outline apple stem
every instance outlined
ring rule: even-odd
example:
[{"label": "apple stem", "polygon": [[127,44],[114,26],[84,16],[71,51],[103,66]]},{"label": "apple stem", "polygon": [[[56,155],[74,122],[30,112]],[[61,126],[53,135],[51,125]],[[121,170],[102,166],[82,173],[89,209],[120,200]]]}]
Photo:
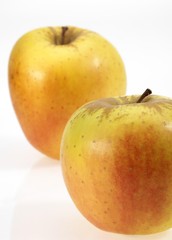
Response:
[{"label": "apple stem", "polygon": [[68,29],[68,27],[66,26],[62,26],[62,30],[61,41],[61,45],[64,45],[65,43],[65,34]]},{"label": "apple stem", "polygon": [[137,103],[141,103],[144,98],[152,93],[153,92],[149,89],[146,89],[142,95],[141,95],[137,101]]}]

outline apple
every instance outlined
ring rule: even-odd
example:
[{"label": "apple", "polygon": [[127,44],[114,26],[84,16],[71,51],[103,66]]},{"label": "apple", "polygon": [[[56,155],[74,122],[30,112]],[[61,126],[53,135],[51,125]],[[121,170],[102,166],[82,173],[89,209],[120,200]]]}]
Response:
[{"label": "apple", "polygon": [[61,148],[61,161],[63,174],[65,183],[70,195],[76,206],[87,219],[96,226],[101,229],[112,232],[126,234],[150,234],[160,232],[172,227],[172,99],[166,97],[155,95],[150,95],[151,91],[148,88],[142,96],[136,95],[111,98],[106,98],[89,102],[78,109],[70,118],[65,128],[62,139]]},{"label": "apple", "polygon": [[17,117],[26,137],[32,145],[43,153],[53,158],[59,159],[60,144],[62,133],[68,119],[75,110],[86,102],[103,97],[112,97],[118,95],[124,95],[126,91],[126,76],[124,64],[119,54],[116,49],[112,44],[97,33],[76,27],[71,26],[67,27],[47,27],[33,30],[25,34],[17,41],[12,50],[9,60],[9,88],[12,101]]}]

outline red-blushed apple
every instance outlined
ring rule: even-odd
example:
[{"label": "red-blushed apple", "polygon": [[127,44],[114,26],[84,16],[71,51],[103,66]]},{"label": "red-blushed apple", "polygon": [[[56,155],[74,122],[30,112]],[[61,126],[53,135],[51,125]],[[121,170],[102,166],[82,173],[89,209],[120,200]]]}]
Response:
[{"label": "red-blushed apple", "polygon": [[11,53],[9,61],[9,85],[12,102],[18,119],[25,135],[31,144],[43,153],[53,158],[59,159],[59,152],[62,133],[68,119],[75,110],[86,102],[103,97],[111,97],[125,94],[126,90],[126,77],[124,64],[119,54],[116,49],[111,43],[95,32],[75,27],[70,26],[68,27],[49,27],[37,29],[29,32],[20,38],[14,46]]},{"label": "red-blushed apple", "polygon": [[104,230],[117,233],[130,234],[150,234],[160,232],[172,227],[172,99],[165,97],[154,95],[150,95],[151,91],[149,89],[140,97],[137,95],[102,99],[89,102],[78,109],[72,116],[66,125],[62,139],[61,148],[61,160],[64,179],[69,193],[75,204],[82,214],[92,223],[96,226]]}]

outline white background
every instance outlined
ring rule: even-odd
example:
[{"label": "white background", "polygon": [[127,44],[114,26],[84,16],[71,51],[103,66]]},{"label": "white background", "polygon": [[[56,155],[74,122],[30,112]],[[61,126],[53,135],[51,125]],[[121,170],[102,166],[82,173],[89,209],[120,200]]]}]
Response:
[{"label": "white background", "polygon": [[34,0],[27,1],[19,0],[1,0],[0,3],[0,240],[69,240],[85,239],[92,240],[149,239],[171,239],[172,235],[172,230],[157,235],[137,237],[139,236],[126,236],[104,232],[96,228],[84,219],[74,206],[65,188],[61,172],[60,163],[44,156],[32,147],[25,138],[18,123],[11,104],[8,88],[8,78],[7,73],[9,54],[14,44],[21,35],[35,28],[47,26],[72,25],[93,30],[101,34],[115,45],[123,59],[126,68],[128,85],[127,88],[127,94],[141,93],[148,87],[152,89],[153,93],[172,97],[172,90],[171,86],[172,76],[172,4],[171,0],[70,0]]}]

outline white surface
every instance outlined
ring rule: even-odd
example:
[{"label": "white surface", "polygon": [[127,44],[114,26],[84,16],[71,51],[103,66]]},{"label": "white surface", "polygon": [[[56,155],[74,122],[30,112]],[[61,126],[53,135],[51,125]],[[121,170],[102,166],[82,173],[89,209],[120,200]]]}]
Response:
[{"label": "white surface", "polygon": [[57,25],[74,25],[94,30],[98,32],[108,39],[116,46],[122,57],[126,67],[128,82],[127,94],[141,93],[148,87],[152,89],[153,93],[172,97],[171,83],[172,77],[172,4],[171,0],[146,0],[142,1],[136,0],[68,0],[59,1],[57,0],[34,1],[10,0],[1,0],[0,5],[0,112],[0,240],[53,240],[57,239],[64,240],[70,239],[71,240],[96,240],[146,239],[166,240],[172,238],[172,230],[160,234],[149,236],[130,236],[118,235],[104,232],[96,228],[83,218],[74,206],[68,194],[64,185],[59,162],[50,159],[35,150],[26,140],[19,126],[12,108],[8,90],[7,72],[8,60],[11,49],[17,39],[26,32],[32,29],[44,26]]}]

